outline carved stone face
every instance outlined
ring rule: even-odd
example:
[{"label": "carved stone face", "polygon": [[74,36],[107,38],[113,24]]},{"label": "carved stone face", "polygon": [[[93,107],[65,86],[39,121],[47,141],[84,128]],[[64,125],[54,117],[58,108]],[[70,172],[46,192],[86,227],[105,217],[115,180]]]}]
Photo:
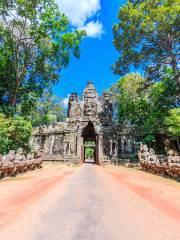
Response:
[{"label": "carved stone face", "polygon": [[89,103],[85,103],[84,106],[84,115],[87,116],[95,116],[97,111],[97,105],[95,103],[91,102]]},{"label": "carved stone face", "polygon": [[27,155],[27,159],[30,160],[34,158],[34,153],[28,153]]},{"label": "carved stone face", "polygon": [[18,154],[22,155],[23,153],[23,149],[21,148],[19,148],[17,152]]},{"label": "carved stone face", "polygon": [[143,146],[143,152],[148,152],[148,147],[145,143]]}]

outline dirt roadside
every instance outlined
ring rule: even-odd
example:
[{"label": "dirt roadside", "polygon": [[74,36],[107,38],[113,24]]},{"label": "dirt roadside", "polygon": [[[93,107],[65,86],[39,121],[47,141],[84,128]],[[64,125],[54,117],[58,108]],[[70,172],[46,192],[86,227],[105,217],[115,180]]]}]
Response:
[{"label": "dirt roadside", "polygon": [[105,172],[112,176],[119,184],[122,184],[135,193],[151,204],[156,208],[169,217],[173,218],[175,220],[180,223],[180,183],[174,180],[155,175],[131,168],[121,167],[115,167],[111,167],[105,168]]},{"label": "dirt roadside", "polygon": [[3,180],[0,184],[0,202],[1,206],[0,211],[0,239],[7,240],[15,239],[30,240],[48,239],[57,240],[77,240],[81,239],[86,240],[117,240],[121,239],[132,240],[178,240],[180,235],[180,186],[177,182],[130,168],[109,166],[107,167],[101,167],[89,164],[85,164],[77,168],[69,168],[56,165],[46,167],[40,170],[31,172],[14,178]]},{"label": "dirt roadside", "polygon": [[[7,178],[0,181],[0,231],[9,226],[19,219],[21,215],[42,197],[47,197],[50,191],[56,187],[61,182],[79,170],[81,168],[68,167],[56,164],[45,165],[43,169],[38,170],[26,173],[13,178]],[[170,179],[166,179],[156,175],[150,174],[134,169],[123,167],[118,167],[110,166],[108,167],[97,167],[99,173],[102,172],[104,177],[108,181],[114,186],[114,180],[120,187],[122,186],[126,188],[131,192],[136,195],[156,209],[180,225],[180,183]]]},{"label": "dirt roadside", "polygon": [[0,182],[0,231],[4,227],[12,223],[25,209],[29,207],[41,197],[46,194],[52,189],[61,181],[65,178],[72,174],[76,171],[76,168],[73,168],[57,164],[44,164],[43,168],[41,169],[30,172],[14,177],[2,179]]}]

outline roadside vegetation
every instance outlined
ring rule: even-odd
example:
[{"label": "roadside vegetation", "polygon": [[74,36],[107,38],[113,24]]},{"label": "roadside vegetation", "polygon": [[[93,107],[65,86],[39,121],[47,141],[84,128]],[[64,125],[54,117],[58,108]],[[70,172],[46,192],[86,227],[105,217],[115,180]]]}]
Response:
[{"label": "roadside vegetation", "polygon": [[[32,126],[47,125],[59,121],[63,121],[65,116],[63,106],[62,99],[52,94],[53,87],[58,83],[62,70],[67,67],[72,56],[80,58],[80,43],[87,33],[72,29],[66,16],[59,10],[55,0],[32,0],[28,1],[20,0],[5,1],[1,0],[0,5],[0,128],[0,153],[7,153],[11,148],[27,147],[32,131]],[[109,89],[114,97],[117,108],[116,120],[122,125],[130,124],[139,135],[143,141],[151,145],[160,145],[165,148],[166,143],[180,151],[180,131],[180,109],[179,92],[180,88],[179,67],[179,45],[180,41],[179,26],[180,5],[178,0],[130,0],[120,8],[117,23],[113,25],[114,45],[120,55],[112,67],[114,73],[120,75],[120,80]]]},{"label": "roadside vegetation", "polygon": [[114,41],[114,45],[118,52],[119,56],[116,62],[112,67],[114,73],[121,76],[120,80],[112,86],[110,90],[114,96],[117,107],[117,112],[116,119],[122,124],[131,124],[136,132],[141,136],[143,141],[151,145],[160,145],[164,149],[166,144],[180,151],[179,139],[180,135],[180,103],[179,98],[180,82],[179,73],[180,35],[178,29],[180,8],[179,1],[175,0],[145,0],[143,1],[128,1],[124,6],[120,8],[118,16],[118,22],[113,27]]},{"label": "roadside vegetation", "polygon": [[[48,124],[64,119],[63,112],[62,100],[52,94],[53,86],[58,83],[62,70],[67,67],[72,56],[80,58],[80,50],[79,46],[81,41],[87,34],[83,31],[78,31],[71,28],[67,18],[63,13],[59,11],[58,7],[54,0],[32,0],[28,1],[20,0],[14,0],[10,1],[2,0],[0,2],[0,111],[1,115],[0,124],[0,153],[4,153],[11,149],[17,149],[21,144],[23,147],[27,144],[31,134],[31,125]],[[15,137],[15,132],[19,137]]]}]

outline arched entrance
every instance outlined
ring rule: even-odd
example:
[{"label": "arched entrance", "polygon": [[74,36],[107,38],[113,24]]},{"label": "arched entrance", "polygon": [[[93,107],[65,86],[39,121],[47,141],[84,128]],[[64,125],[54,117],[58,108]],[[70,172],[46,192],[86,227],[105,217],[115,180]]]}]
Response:
[{"label": "arched entrance", "polygon": [[92,122],[89,122],[87,126],[83,129],[82,133],[83,141],[83,145],[81,151],[81,157],[82,163],[89,163],[98,164],[98,137],[95,131],[95,130],[94,126]]}]

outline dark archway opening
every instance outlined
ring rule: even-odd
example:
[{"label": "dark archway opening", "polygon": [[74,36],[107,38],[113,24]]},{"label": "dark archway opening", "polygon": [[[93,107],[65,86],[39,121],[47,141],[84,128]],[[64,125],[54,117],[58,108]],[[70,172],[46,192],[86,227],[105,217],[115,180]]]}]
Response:
[{"label": "dark archway opening", "polygon": [[87,126],[83,129],[82,135],[83,139],[82,154],[82,162],[85,163],[91,163],[98,164],[98,156],[97,139],[98,139],[95,130],[94,126],[92,122],[89,122]]}]

